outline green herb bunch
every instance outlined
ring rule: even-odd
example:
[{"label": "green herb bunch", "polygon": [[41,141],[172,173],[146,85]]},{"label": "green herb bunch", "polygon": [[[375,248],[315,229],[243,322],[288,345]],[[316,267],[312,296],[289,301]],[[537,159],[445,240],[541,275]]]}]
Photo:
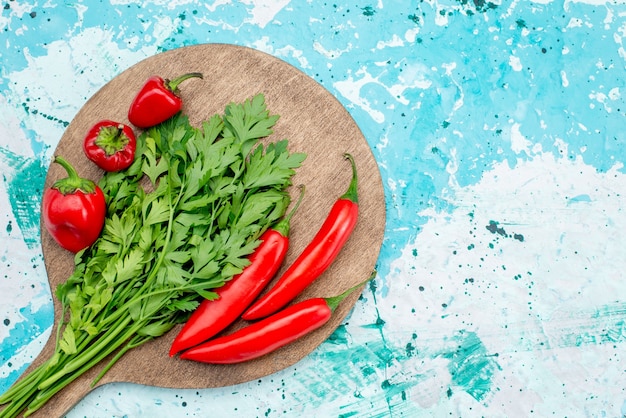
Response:
[{"label": "green herb bunch", "polygon": [[13,417],[24,411],[27,416],[42,406],[53,396],[85,372],[112,355],[111,360],[102,366],[94,384],[129,350],[164,334],[178,323],[185,321],[203,298],[214,299],[217,295],[213,291],[242,271],[259,242],[258,237],[283,216],[290,202],[288,191],[292,177],[305,158],[305,154],[289,152],[287,139],[265,145],[259,140],[270,135],[278,117],[268,113],[263,95],[259,94],[241,104],[229,103],[223,115],[214,115],[197,128],[190,125],[188,118],[182,113],[138,136],[137,158],[129,168],[121,172],[105,174],[99,183],[107,198],[108,213],[103,232],[94,245],[76,254],[74,273],[55,291],[63,309],[63,319],[58,323],[56,349],[52,357],[19,381],[0,397],[0,403],[8,404],[0,413],[0,417]]}]

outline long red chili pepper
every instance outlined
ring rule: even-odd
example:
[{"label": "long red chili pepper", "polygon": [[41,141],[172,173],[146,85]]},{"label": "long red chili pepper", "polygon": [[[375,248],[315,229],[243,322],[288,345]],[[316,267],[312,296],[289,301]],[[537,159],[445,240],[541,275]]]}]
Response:
[{"label": "long red chili pepper", "polygon": [[272,228],[267,230],[260,238],[261,242],[249,258],[250,264],[238,275],[234,277],[223,286],[216,290],[219,299],[213,300],[204,300],[193,313],[174,340],[169,353],[171,357],[181,351],[206,341],[233,323],[260,293],[274,276],[284,260],[289,244],[290,220],[299,207],[304,194],[304,186],[301,186],[301,191],[299,199],[289,214]]},{"label": "long red chili pepper", "polygon": [[274,286],[248,309],[241,317],[246,320],[254,320],[270,315],[285,306],[297,296],[326,270],[336,258],[351,234],[357,222],[358,212],[357,174],[356,165],[352,156],[346,153],[345,155],[350,161],[352,168],[352,179],[347,191],[335,202],[322,226],[312,240],[294,262],[278,280]]},{"label": "long red chili pepper", "polygon": [[42,216],[44,225],[50,234],[60,246],[72,252],[77,252],[88,247],[96,241],[100,234],[105,221],[106,209],[106,204],[103,192],[93,181],[79,177],[74,167],[61,157],[57,156],[54,161],[62,166],[66,170],[68,177],[58,180],[44,193],[42,201]]},{"label": "long red chili pepper", "polygon": [[[365,283],[362,283],[349,289],[340,295],[328,298],[312,298],[290,306],[272,315],[228,335],[217,338],[183,352],[180,357],[184,359],[213,364],[230,364],[248,361],[265,355],[296,340],[322,326],[328,322],[339,303],[353,291]],[[367,281],[372,280],[376,274],[375,270]]]},{"label": "long red chili pepper", "polygon": [[133,163],[136,149],[136,138],[131,127],[121,123],[109,120],[102,120],[94,125],[88,132],[85,137],[83,143],[83,149],[86,156],[103,170],[110,172],[116,172],[127,168]]},{"label": "long red chili pepper", "polygon": [[130,122],[134,125],[140,128],[148,128],[156,125],[168,119],[173,116],[181,110],[183,102],[181,98],[178,94],[178,85],[182,82],[190,78],[201,78],[204,76],[200,73],[188,73],[171,80],[165,79],[159,76],[152,76],[147,80],[134,99],[129,109],[128,116]]}]

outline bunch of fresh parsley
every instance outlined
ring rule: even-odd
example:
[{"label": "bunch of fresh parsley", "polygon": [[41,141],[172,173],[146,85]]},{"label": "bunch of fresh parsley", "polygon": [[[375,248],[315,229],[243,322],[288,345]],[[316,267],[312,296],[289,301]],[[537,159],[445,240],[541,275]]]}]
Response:
[{"label": "bunch of fresh parsley", "polygon": [[287,139],[265,145],[259,140],[270,135],[278,117],[267,112],[264,95],[260,94],[240,104],[229,103],[223,115],[214,115],[197,128],[190,125],[188,118],[181,114],[139,135],[136,161],[126,171],[105,174],[100,183],[107,198],[108,213],[103,232],[94,245],[76,255],[74,273],[55,291],[65,312],[58,325],[56,349],[52,357],[18,382],[0,398],[0,403],[10,403],[0,413],[0,417],[15,416],[25,409],[31,414],[72,381],[112,354],[112,360],[103,367],[96,381],[127,351],[163,334],[187,318],[203,298],[211,299],[217,296],[212,291],[240,272],[248,263],[247,256],[259,245],[258,237],[283,216],[290,201],[287,189],[296,170],[305,158],[305,154],[289,152]]}]

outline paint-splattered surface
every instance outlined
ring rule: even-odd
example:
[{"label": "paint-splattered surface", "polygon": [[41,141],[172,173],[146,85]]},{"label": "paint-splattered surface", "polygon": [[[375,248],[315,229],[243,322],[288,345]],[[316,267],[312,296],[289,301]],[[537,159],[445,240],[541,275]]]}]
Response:
[{"label": "paint-splattered surface", "polygon": [[626,172],[626,2],[594,0],[476,1],[463,0],[358,2],[223,0],[112,0],[85,2],[4,0],[0,16],[0,172],[0,393],[7,389],[34,358],[51,333],[52,305],[40,247],[39,200],[49,159],[67,124],[90,96],[122,70],[160,51],[197,43],[218,42],[255,47],[295,65],[333,93],[350,112],[372,147],[386,187],[387,232],[378,264],[379,274],[342,327],[312,354],[293,367],[261,380],[222,389],[170,390],[125,384],[107,385],[94,391],[71,411],[69,417],[156,416],[498,416],[626,416]]}]

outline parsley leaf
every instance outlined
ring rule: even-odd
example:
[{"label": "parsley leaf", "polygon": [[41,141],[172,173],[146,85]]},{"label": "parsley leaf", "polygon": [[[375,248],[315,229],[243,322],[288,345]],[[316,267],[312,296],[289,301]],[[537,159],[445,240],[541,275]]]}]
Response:
[{"label": "parsley leaf", "polygon": [[282,143],[278,145],[268,146],[266,153],[262,144],[258,145],[251,154],[248,162],[248,166],[243,181],[245,187],[250,189],[270,186],[276,184],[284,184],[289,183],[289,179],[295,174],[295,169],[300,166],[306,157],[304,153],[298,153],[290,154],[286,149]]}]

